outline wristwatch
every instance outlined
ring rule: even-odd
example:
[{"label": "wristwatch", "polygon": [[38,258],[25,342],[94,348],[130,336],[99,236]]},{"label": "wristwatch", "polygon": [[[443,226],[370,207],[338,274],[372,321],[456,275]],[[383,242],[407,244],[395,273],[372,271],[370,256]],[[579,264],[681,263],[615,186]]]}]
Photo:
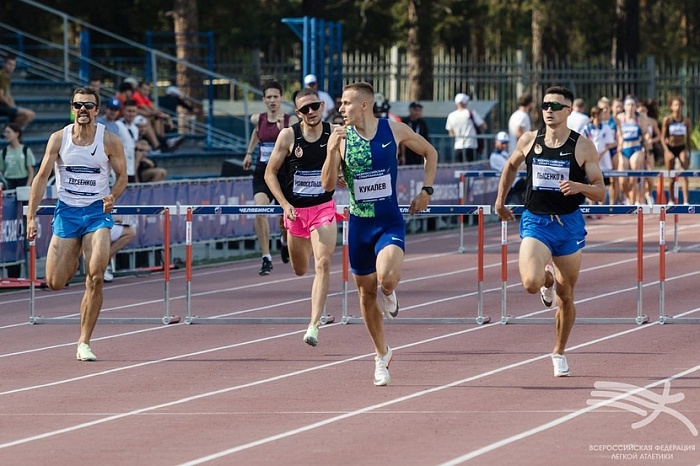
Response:
[{"label": "wristwatch", "polygon": [[421,189],[421,190],[426,192],[429,196],[432,196],[434,192],[434,190],[432,186],[423,186]]}]

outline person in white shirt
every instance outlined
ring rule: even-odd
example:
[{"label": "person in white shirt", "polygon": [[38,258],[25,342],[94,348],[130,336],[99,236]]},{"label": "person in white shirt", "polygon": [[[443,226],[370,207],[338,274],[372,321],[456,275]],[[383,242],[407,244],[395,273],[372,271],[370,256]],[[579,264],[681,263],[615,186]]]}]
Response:
[{"label": "person in white shirt", "polygon": [[572,110],[571,114],[567,117],[567,127],[573,131],[581,134],[584,128],[590,121],[590,117],[585,113],[586,107],[585,101],[580,98],[576,98],[572,104]]},{"label": "person in white shirt", "polygon": [[131,100],[126,100],[123,106],[123,116],[117,122],[119,130],[118,134],[123,146],[126,159],[127,167],[128,182],[132,183],[137,181],[136,174],[136,143],[139,139],[139,128],[135,121],[138,114],[138,107],[135,101]]},{"label": "person in white shirt", "polygon": [[533,104],[533,98],[529,92],[520,96],[518,100],[518,109],[510,116],[508,125],[509,137],[510,137],[509,146],[513,148],[517,147],[517,143],[520,137],[526,132],[531,131],[532,127],[532,123],[530,114]]},{"label": "person in white shirt", "polygon": [[477,138],[478,132],[477,128],[483,132],[488,128],[482,117],[476,112],[467,108],[470,98],[467,94],[462,93],[458,93],[454,99],[457,109],[448,115],[445,128],[448,132],[450,136],[455,138],[454,147],[454,162],[471,162],[476,160],[478,148],[478,142]]},{"label": "person in white shirt", "polygon": [[[601,171],[612,171],[613,167],[611,157],[610,150],[617,146],[617,141],[616,134],[611,127],[607,124],[608,118],[607,112],[596,106],[591,109],[591,117],[590,121],[584,128],[582,134],[587,138],[592,140],[599,155],[599,163]],[[604,177],[604,184],[609,188],[611,181],[610,177]],[[613,199],[612,193],[609,193],[609,199]]]},{"label": "person in white shirt", "polygon": [[312,89],[317,92],[319,98],[324,104],[323,116],[323,120],[326,120],[334,111],[335,107],[335,103],[333,98],[328,93],[324,91],[319,89],[318,81],[316,75],[312,74],[307,74],[304,79],[304,86]]}]

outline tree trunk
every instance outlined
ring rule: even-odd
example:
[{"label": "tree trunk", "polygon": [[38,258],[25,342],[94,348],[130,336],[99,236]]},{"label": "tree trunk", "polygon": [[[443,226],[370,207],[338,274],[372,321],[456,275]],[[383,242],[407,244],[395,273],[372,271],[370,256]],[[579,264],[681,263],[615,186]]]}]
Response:
[{"label": "tree trunk", "polygon": [[[535,102],[540,102],[543,96],[544,88],[541,82],[541,71],[543,67],[543,16],[539,6],[536,3],[533,7],[531,22],[532,38],[532,54],[533,84],[532,88],[533,98]],[[533,120],[533,124],[539,125],[541,113],[537,111],[537,115]]]},{"label": "tree trunk", "polygon": [[[613,41],[611,54],[612,64],[615,69],[623,68],[632,69],[636,69],[637,67],[640,48],[639,24],[640,12],[639,0],[616,0],[616,6]],[[617,95],[622,96],[626,94],[638,94],[638,90],[636,85],[633,83],[629,85],[620,85],[617,90]]]},{"label": "tree trunk", "polygon": [[411,100],[432,100],[433,96],[434,74],[433,70],[432,29],[432,14],[431,7],[433,3],[429,0],[408,0],[408,36],[407,41],[409,74],[409,93]]},{"label": "tree trunk", "polygon": [[[177,58],[192,63],[201,64],[199,49],[199,33],[197,0],[175,0],[173,11],[174,29]],[[176,84],[184,94],[200,101],[204,101],[206,94],[203,82],[207,78],[200,73],[193,71],[182,65],[178,64],[176,68]],[[185,127],[182,123],[186,122],[187,115],[184,109],[178,108],[178,119],[181,132],[185,131]],[[195,112],[197,119],[201,121],[202,108],[195,105]]]}]

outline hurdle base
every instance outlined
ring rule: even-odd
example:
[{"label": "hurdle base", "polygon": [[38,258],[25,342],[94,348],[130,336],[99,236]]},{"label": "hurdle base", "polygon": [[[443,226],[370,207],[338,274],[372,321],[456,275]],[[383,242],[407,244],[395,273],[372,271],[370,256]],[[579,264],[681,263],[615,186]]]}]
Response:
[{"label": "hurdle base", "polygon": [[190,316],[185,318],[185,324],[240,324],[301,324],[308,325],[309,321],[309,317],[223,317],[219,318],[215,317],[210,317]]},{"label": "hurdle base", "polygon": [[[483,322],[478,322],[478,319],[474,318],[431,318],[409,317],[399,317],[390,321],[385,320],[385,325],[414,324],[480,324],[490,323],[490,317],[483,317]],[[362,317],[347,316],[343,318],[343,324],[356,323],[365,323]]]},{"label": "hurdle base", "polygon": [[[575,324],[614,324],[633,323],[639,325],[650,322],[647,316],[643,316],[640,318],[578,318],[575,320]],[[508,324],[555,324],[555,318],[544,318],[528,317],[518,318],[511,316],[501,317],[500,323],[505,325]]]},{"label": "hurdle base", "polygon": [[[170,317],[154,318],[98,318],[98,324],[162,324],[166,325],[178,323],[180,322],[180,318],[176,316],[168,316]],[[46,317],[38,316],[36,317],[30,317],[29,322],[31,324],[71,324],[80,323],[80,317]]]},{"label": "hurdle base", "polygon": [[658,322],[661,324],[670,324],[674,323],[679,324],[679,323],[686,324],[700,324],[700,318],[678,317],[666,316],[662,316],[664,317],[660,317]]}]

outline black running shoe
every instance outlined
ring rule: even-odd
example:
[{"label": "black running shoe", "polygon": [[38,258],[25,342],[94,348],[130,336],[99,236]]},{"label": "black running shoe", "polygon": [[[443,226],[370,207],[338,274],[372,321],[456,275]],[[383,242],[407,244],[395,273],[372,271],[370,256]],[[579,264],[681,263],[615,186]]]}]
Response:
[{"label": "black running shoe", "polygon": [[262,260],[262,266],[259,272],[259,275],[262,276],[269,275],[273,269],[273,265],[271,261],[265,257]]},{"label": "black running shoe", "polygon": [[290,257],[289,252],[288,245],[281,245],[280,251],[281,255],[281,259],[284,264],[285,262],[285,264],[290,262]]}]

